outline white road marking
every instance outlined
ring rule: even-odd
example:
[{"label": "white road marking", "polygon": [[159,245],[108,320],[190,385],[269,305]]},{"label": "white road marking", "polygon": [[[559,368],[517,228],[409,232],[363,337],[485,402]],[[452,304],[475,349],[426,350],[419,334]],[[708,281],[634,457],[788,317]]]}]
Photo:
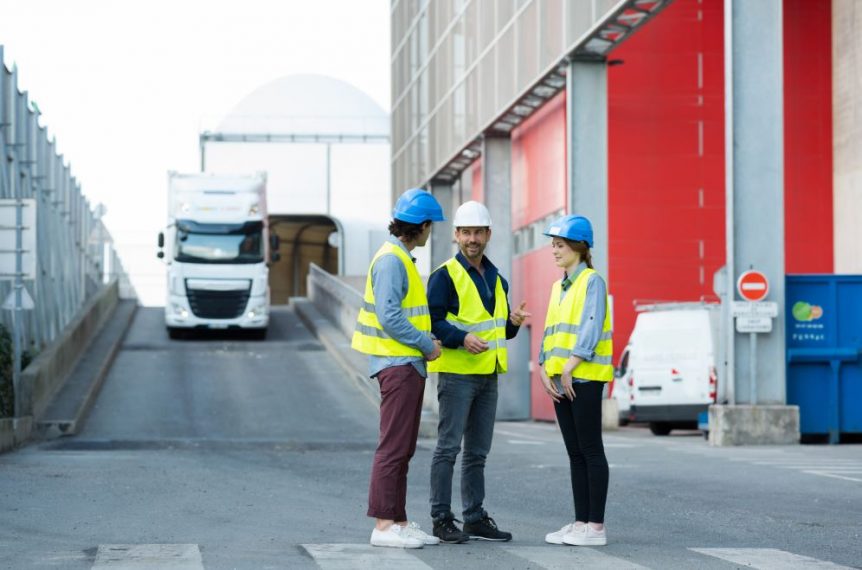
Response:
[{"label": "white road marking", "polygon": [[541,441],[529,440],[514,440],[510,439],[507,443],[518,445],[545,445],[546,442]]},{"label": "white road marking", "polygon": [[804,473],[827,477],[850,481],[857,482],[862,482],[862,478],[857,478],[836,474],[841,471],[835,472],[837,471],[822,472],[824,471],[803,471]]},{"label": "white road marking", "polygon": [[322,570],[433,570],[428,565],[407,550],[395,548],[374,547],[367,544],[302,544],[303,548],[308,552]]},{"label": "white road marking", "polygon": [[523,547],[507,546],[501,547],[510,554],[539,565],[548,570],[570,570],[574,568],[612,568],[616,570],[647,570],[647,567],[631,562],[625,559],[605,554],[594,548],[589,548],[568,546],[544,545],[546,546]]},{"label": "white road marking", "polygon": [[93,569],[128,570],[155,570],[159,569],[180,570],[203,570],[203,566],[201,554],[197,544],[108,544],[99,546]]},{"label": "white road marking", "polygon": [[730,562],[741,566],[753,568],[760,570],[852,570],[852,568],[776,549],[760,548],[689,548],[693,551]]}]

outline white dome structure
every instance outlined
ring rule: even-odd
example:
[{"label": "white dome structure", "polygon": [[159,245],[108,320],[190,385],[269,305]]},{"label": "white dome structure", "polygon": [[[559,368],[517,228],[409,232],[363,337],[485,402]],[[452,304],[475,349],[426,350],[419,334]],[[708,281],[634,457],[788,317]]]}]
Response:
[{"label": "white dome structure", "polygon": [[263,134],[292,134],[389,136],[389,115],[365,93],[346,82],[322,75],[303,74],[287,76],[273,81],[255,90],[234,107],[215,131],[222,133]]},{"label": "white dome structure", "polygon": [[[375,250],[387,235],[385,228],[391,215],[389,115],[368,95],[346,82],[321,75],[291,75],[265,84],[249,94],[227,114],[215,131],[201,133],[202,170],[209,172],[236,173],[263,171],[267,173],[267,201],[271,222],[277,222],[285,243],[285,258],[299,264],[289,281],[303,285],[306,264],[324,251],[323,247],[294,245],[290,225],[337,228],[338,236],[328,236],[329,247],[338,251],[338,273],[345,275],[364,275]],[[307,240],[312,230],[297,230],[295,234]],[[289,295],[303,294],[294,286]],[[274,267],[272,276],[282,272]],[[321,225],[320,219],[330,220]]]}]

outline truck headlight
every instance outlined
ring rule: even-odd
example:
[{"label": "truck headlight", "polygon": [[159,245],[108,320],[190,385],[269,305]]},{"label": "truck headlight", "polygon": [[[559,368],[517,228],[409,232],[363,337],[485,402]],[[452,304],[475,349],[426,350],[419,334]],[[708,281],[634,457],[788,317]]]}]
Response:
[{"label": "truck headlight", "polygon": [[258,305],[253,308],[247,312],[247,318],[252,319],[262,318],[266,316],[268,311],[266,305]]},{"label": "truck headlight", "polygon": [[174,303],[172,306],[172,311],[174,315],[180,318],[187,318],[189,315],[188,311],[182,306]]}]

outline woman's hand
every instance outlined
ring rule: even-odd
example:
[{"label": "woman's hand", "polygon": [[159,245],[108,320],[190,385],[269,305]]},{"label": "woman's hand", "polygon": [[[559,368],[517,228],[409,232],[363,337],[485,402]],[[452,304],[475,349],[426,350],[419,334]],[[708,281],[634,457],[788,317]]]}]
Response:
[{"label": "woman's hand", "polygon": [[540,373],[541,381],[544,389],[551,399],[556,403],[561,402],[561,397],[560,395],[553,386],[551,381],[547,375],[543,367],[540,367]]},{"label": "woman's hand", "polygon": [[577,356],[571,356],[564,365],[561,376],[561,381],[564,394],[569,400],[573,400],[576,396],[572,384],[572,376],[574,371],[583,359]]}]

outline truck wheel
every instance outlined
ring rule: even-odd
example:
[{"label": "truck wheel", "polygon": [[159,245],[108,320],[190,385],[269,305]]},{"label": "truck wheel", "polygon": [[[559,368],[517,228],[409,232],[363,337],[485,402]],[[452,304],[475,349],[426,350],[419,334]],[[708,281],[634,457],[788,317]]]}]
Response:
[{"label": "truck wheel", "polygon": [[651,422],[649,425],[650,430],[653,435],[660,436],[665,436],[669,435],[672,429],[668,423],[664,422]]},{"label": "truck wheel", "polygon": [[183,329],[175,327],[167,327],[168,335],[170,339],[175,340],[181,339],[185,338],[185,332]]}]

